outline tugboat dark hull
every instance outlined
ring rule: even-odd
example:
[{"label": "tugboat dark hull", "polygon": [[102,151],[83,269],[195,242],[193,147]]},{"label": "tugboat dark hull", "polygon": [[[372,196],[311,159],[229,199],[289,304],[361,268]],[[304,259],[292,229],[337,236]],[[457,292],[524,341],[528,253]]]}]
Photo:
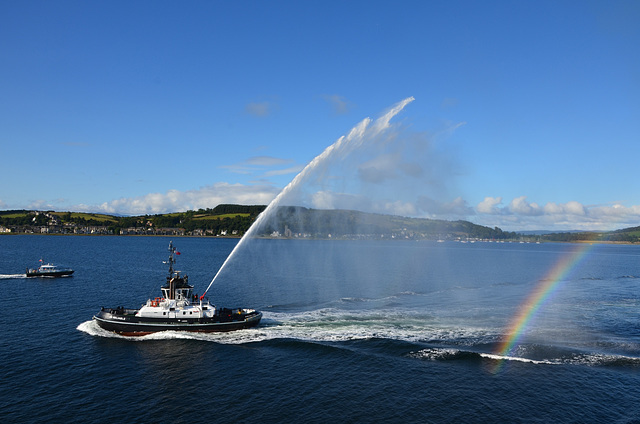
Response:
[{"label": "tugboat dark hull", "polygon": [[137,310],[131,309],[120,309],[104,308],[93,318],[101,328],[125,336],[142,336],[157,332],[168,331],[206,332],[227,332],[254,327],[258,325],[262,317],[262,312],[254,311],[249,313],[233,314],[221,314],[213,317],[195,318],[147,318],[134,316]]}]

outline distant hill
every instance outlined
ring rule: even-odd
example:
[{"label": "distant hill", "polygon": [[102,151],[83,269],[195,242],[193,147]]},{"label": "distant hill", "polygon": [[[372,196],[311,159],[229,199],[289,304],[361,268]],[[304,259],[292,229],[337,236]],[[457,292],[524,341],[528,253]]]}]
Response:
[{"label": "distant hill", "polygon": [[368,213],[351,210],[320,210],[301,207],[280,207],[272,220],[266,221],[257,233],[265,234],[280,233],[286,236],[311,237],[374,238],[439,239],[473,238],[478,239],[501,239],[516,238],[518,234],[505,232],[498,228],[491,228],[478,225],[465,221],[450,221],[403,217],[399,216]]},{"label": "distant hill", "polygon": [[549,241],[574,242],[579,241],[612,242],[636,243],[640,242],[640,227],[630,227],[628,228],[612,231],[592,231],[570,232],[562,232],[552,233],[541,236],[542,240]]},{"label": "distant hill", "polygon": [[[545,235],[558,233],[557,231],[549,230],[532,230],[528,231],[518,231],[518,234],[521,234],[526,236],[539,235]],[[582,230],[564,230],[566,231],[562,231],[562,233],[578,233],[585,232]]]},{"label": "distant hill", "polygon": [[[233,236],[242,236],[266,207],[262,205],[237,205],[223,204],[211,209],[175,213],[124,217],[111,215],[87,213],[45,211],[0,211],[0,226],[19,232],[115,234],[157,234]],[[274,217],[263,223],[257,234],[263,236],[325,238],[386,238],[423,239],[452,239],[457,238],[502,239],[516,238],[517,234],[478,225],[465,221],[448,221],[401,217],[348,210],[319,210],[300,207],[280,207]]]}]

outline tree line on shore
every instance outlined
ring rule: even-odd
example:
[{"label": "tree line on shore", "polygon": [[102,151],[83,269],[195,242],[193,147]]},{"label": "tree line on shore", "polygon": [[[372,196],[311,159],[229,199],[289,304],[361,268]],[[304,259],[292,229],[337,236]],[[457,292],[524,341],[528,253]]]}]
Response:
[{"label": "tree line on shore", "polygon": [[631,227],[629,228],[607,232],[593,232],[589,231],[583,232],[575,232],[553,233],[542,236],[544,241],[563,242],[601,242],[624,243],[636,243],[640,242],[640,227]]},{"label": "tree line on shore", "polygon": [[[301,207],[282,206],[257,229],[257,235],[273,235],[287,237],[324,238],[328,237],[359,238],[374,238],[383,237],[413,239],[458,239],[462,238],[496,240],[515,240],[567,242],[588,241],[602,241],[636,243],[640,241],[640,226],[609,232],[562,232],[533,236],[504,231],[497,227],[491,228],[464,221],[446,221],[367,213],[350,210],[320,210]],[[180,228],[185,234],[242,236],[266,207],[262,205],[241,205],[223,204],[215,207],[176,213],[132,216],[120,216],[91,213],[17,210],[11,211],[0,211],[0,226],[18,233],[21,228],[74,227],[104,227],[106,234],[121,234],[124,229],[152,230],[165,228]]]},{"label": "tree line on shore", "polygon": [[224,205],[220,205],[212,209],[202,209],[178,213],[131,216],[121,216],[91,213],[22,210],[0,211],[0,226],[19,232],[23,229],[53,227],[61,230],[65,228],[76,227],[82,227],[105,228],[109,234],[120,234],[122,229],[146,229],[179,228],[190,234],[196,230],[207,231],[211,234],[230,233],[242,234],[248,229],[260,212],[264,210],[266,206]]}]

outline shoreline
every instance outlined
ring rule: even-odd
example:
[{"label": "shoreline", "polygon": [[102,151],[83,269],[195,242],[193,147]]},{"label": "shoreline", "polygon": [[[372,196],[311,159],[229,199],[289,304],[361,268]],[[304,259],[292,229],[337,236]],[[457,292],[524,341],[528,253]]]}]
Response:
[{"label": "shoreline", "polygon": [[[194,238],[217,239],[240,239],[244,236],[212,236],[196,235],[136,234],[75,234],[53,233],[23,233],[3,232],[0,236],[17,236],[21,235],[32,236],[71,236],[94,237],[153,237],[176,238]],[[572,244],[586,244],[631,245],[639,245],[639,243],[624,241],[590,240],[556,241],[548,240],[533,242],[524,242],[528,244],[537,243],[542,244],[547,243]],[[261,239],[286,240],[326,240],[341,241],[362,240],[357,238],[325,237],[305,238],[283,237],[273,237],[263,236],[254,238]],[[407,239],[384,237],[386,238],[368,238],[365,240],[376,241],[428,241],[437,242],[439,239]],[[519,244],[521,240],[505,240],[501,241],[491,240],[478,240],[474,243],[512,243]],[[455,240],[444,240],[448,243],[456,243],[461,241]]]}]

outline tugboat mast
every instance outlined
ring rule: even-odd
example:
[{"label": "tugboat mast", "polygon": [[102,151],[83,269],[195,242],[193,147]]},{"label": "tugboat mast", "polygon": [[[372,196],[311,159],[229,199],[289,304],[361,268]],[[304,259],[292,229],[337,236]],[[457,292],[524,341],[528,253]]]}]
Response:
[{"label": "tugboat mast", "polygon": [[172,245],[172,241],[170,241],[169,247],[168,249],[170,253],[169,260],[168,259],[169,267],[169,277],[173,277],[173,266],[176,262],[173,255],[176,250],[176,248]]}]

